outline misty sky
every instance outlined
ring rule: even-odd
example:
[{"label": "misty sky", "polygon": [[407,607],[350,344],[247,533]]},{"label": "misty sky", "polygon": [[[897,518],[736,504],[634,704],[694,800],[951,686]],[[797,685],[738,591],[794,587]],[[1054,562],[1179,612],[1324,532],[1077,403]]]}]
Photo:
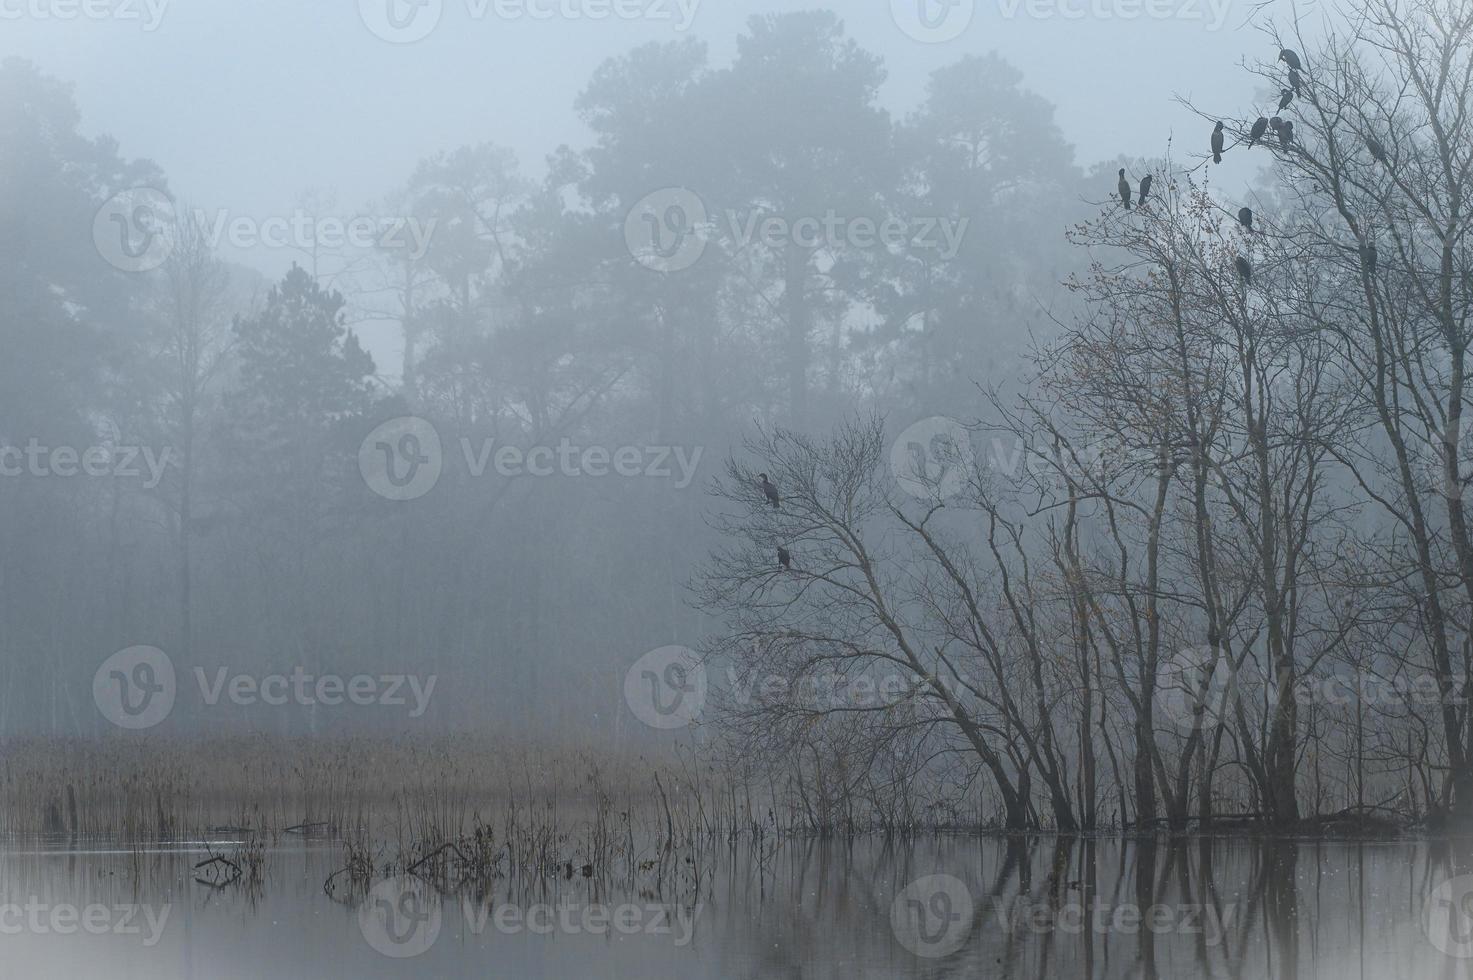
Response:
[{"label": "misty sky", "polygon": [[[560,143],[584,146],[588,139],[571,106],[598,63],[637,44],[678,36],[672,20],[505,19],[483,0],[444,0],[436,29],[415,43],[388,43],[370,32],[355,0],[258,0],[245,4],[194,0],[86,0],[115,8],[117,18],[60,20],[54,15],[83,0],[0,0],[0,54],[25,56],[61,79],[75,82],[86,132],[112,131],[125,154],[152,157],[164,168],[175,191],[204,206],[271,214],[290,208],[306,187],[335,188],[342,206],[360,205],[405,180],[417,160],[433,151],[489,139],[516,149],[526,171],[540,173],[544,155]],[[1247,83],[1236,65],[1244,53],[1265,46],[1244,0],[1148,0],[979,0],[965,33],[947,43],[918,43],[897,27],[889,0],[837,5],[853,38],[883,56],[891,74],[883,96],[893,112],[916,104],[929,71],[967,53],[997,50],[1023,71],[1027,84],[1058,106],[1058,120],[1084,166],[1120,154],[1158,154],[1172,128],[1202,144],[1206,135],[1172,97],[1176,93],[1231,107]],[[713,63],[726,63],[746,19],[753,13],[817,5],[766,0],[678,0],[697,4],[690,31],[710,44]],[[585,0],[523,0],[535,11]],[[1172,11],[1170,18],[1124,17],[1139,8]],[[369,6],[410,0],[362,0]]]}]

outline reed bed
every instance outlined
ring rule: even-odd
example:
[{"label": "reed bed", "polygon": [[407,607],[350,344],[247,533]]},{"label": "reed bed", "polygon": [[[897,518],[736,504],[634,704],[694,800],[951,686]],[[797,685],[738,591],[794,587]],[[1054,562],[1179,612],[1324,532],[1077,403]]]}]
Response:
[{"label": "reed bed", "polygon": [[816,817],[810,788],[768,772],[760,776],[686,748],[632,755],[586,745],[520,744],[501,736],[462,736],[413,739],[233,737],[188,740],[9,740],[0,745],[0,836],[114,840],[141,849],[167,842],[201,842],[208,853],[196,869],[203,884],[259,888],[268,847],[301,840],[338,848],[341,858],[324,886],[329,895],[346,901],[384,877],[410,874],[449,894],[485,895],[490,888],[540,889],[575,880],[650,896],[698,896],[717,852],[739,845],[766,863],[792,838],[910,833],[925,829],[869,801],[846,800]]}]

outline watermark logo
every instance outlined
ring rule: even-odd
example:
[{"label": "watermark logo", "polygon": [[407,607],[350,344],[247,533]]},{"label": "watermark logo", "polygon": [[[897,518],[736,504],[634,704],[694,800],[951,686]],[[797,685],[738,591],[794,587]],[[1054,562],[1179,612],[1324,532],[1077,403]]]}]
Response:
[{"label": "watermark logo", "polygon": [[[275,707],[293,704],[304,707],[379,706],[407,709],[409,718],[419,718],[427,713],[439,676],[385,673],[380,675],[358,674],[348,677],[329,673],[317,674],[297,665],[290,673],[274,673],[263,676],[231,672],[228,667],[192,669],[202,705],[212,708],[224,702],[244,707],[262,704]],[[162,650],[147,645],[123,649],[106,660],[93,677],[93,697],[104,718],[125,729],[146,729],[159,724],[171,713],[180,691],[173,662]]]},{"label": "watermark logo", "polygon": [[377,37],[390,43],[403,44],[416,42],[428,36],[438,24],[443,12],[443,0],[359,0],[359,14],[365,26]]},{"label": "watermark logo", "polygon": [[[171,461],[172,447],[165,447],[157,453],[152,446],[120,445],[115,434],[106,433],[98,444],[80,448],[73,446],[46,446],[33,436],[23,446],[0,444],[0,477],[71,478],[79,476],[93,477],[144,478],[144,489],[154,489],[159,485]],[[113,424],[105,421],[103,429]]]},{"label": "watermark logo", "polygon": [[685,188],[665,188],[647,195],[630,209],[624,223],[624,237],[629,252],[640,264],[654,271],[665,273],[682,271],[695,265],[703,255],[707,244],[708,214],[704,202],[699,195]]},{"label": "watermark logo", "polygon": [[[1144,907],[1131,903],[1114,904],[1096,899],[1085,901],[1072,897],[1072,892],[1045,900],[1039,900],[1026,895],[1017,896],[1011,902],[995,899],[992,907],[999,931],[1008,934],[1056,934],[1077,936],[1092,932],[1097,935],[1119,934],[1132,935],[1140,934],[1200,936],[1203,945],[1214,948],[1221,945],[1237,911],[1234,902],[1222,906],[1187,903],[1174,905],[1159,903]],[[1076,882],[1070,885],[1071,890],[1080,884]]]},{"label": "watermark logo", "polygon": [[974,905],[970,890],[959,878],[946,874],[937,874],[920,878],[907,885],[893,900],[890,914],[892,931],[901,945],[916,956],[926,958],[942,958],[955,953],[965,944],[973,926]]},{"label": "watermark logo", "polygon": [[958,494],[966,485],[969,475],[977,468],[968,430],[959,422],[947,417],[935,416],[915,423],[904,430],[892,445],[890,459],[892,474],[903,491],[921,500],[943,501]]},{"label": "watermark logo", "polygon": [[[464,435],[457,440],[466,476],[479,479],[492,472],[503,478],[593,477],[647,478],[671,481],[676,489],[685,490],[695,480],[705,447],[577,445],[566,436],[555,445],[536,445],[526,448],[509,443],[498,445],[494,438],[484,438],[478,444]],[[364,439],[359,451],[359,470],[369,489],[390,500],[413,500],[426,494],[437,484],[446,462],[455,460],[453,451],[448,461],[441,438],[433,424],[419,417],[402,417],[380,425]]]},{"label": "watermark logo", "polygon": [[1443,881],[1430,895],[1423,909],[1423,926],[1425,934],[1435,948],[1446,956],[1461,959],[1473,958],[1473,874],[1464,874]]},{"label": "watermark logo", "polygon": [[384,956],[399,959],[413,958],[429,950],[438,937],[443,924],[440,904],[426,883],[409,876],[399,876],[385,881],[371,889],[358,910],[359,929],[371,947]]},{"label": "watermark logo", "polygon": [[212,249],[227,244],[236,249],[266,248],[307,250],[320,249],[350,249],[401,252],[410,260],[419,260],[426,254],[438,222],[437,218],[423,219],[413,216],[359,214],[349,217],[313,213],[299,207],[288,214],[271,215],[263,218],[232,213],[228,208],[211,210],[195,209],[188,212],[192,223],[203,230],[205,240]]},{"label": "watermark logo", "polygon": [[1226,652],[1207,646],[1184,648],[1161,662],[1158,672],[1155,701],[1155,715],[1167,725],[1185,735],[1197,730],[1208,731],[1230,721],[1240,695],[1240,677]]},{"label": "watermark logo", "polygon": [[108,199],[95,213],[93,223],[93,242],[102,258],[117,269],[131,273],[147,272],[158,268],[166,261],[175,244],[177,214],[172,201],[162,191],[147,187],[136,187],[121,192]]},{"label": "watermark logo", "polygon": [[969,27],[975,17],[975,0],[891,0],[891,14],[897,26],[912,39],[925,43],[945,43],[960,37]]},{"label": "watermark logo", "polygon": [[137,187],[114,196],[94,215],[93,240],[101,256],[115,267],[130,273],[150,272],[165,263],[177,243],[179,222],[186,217],[191,225],[200,229],[205,243],[214,250],[225,244],[241,250],[260,248],[309,250],[320,249],[347,249],[401,252],[414,261],[425,256],[439,219],[404,216],[359,214],[348,217],[311,213],[301,207],[289,213],[259,217],[233,213],[228,209],[192,209],[182,215],[165,194],[153,188]]},{"label": "watermark logo", "polygon": [[642,722],[653,729],[670,730],[686,727],[697,720],[703,710],[707,694],[707,677],[705,668],[696,654],[685,646],[673,645],[652,650],[641,657],[627,670],[624,681],[624,695],[631,712]]},{"label": "watermark logo", "polygon": [[922,675],[914,672],[850,673],[833,670],[806,671],[796,676],[773,673],[762,675],[754,671],[744,672],[728,665],[721,693],[737,705],[748,708],[754,705],[790,705],[811,712],[886,708],[934,693],[938,686],[947,690],[953,697],[965,700],[974,683],[964,674]]},{"label": "watermark logo", "polygon": [[[677,32],[686,32],[693,23],[701,0],[464,0],[464,14],[472,23],[492,19],[503,22],[642,20],[669,22]],[[371,33],[383,40],[397,44],[411,43],[424,39],[439,25],[443,11],[443,0],[359,0],[360,18]]]},{"label": "watermark logo", "polygon": [[40,21],[69,22],[79,20],[138,21],[143,32],[154,32],[160,25],[171,0],[6,0],[0,3],[0,21],[12,21],[28,18]]},{"label": "watermark logo", "polygon": [[1006,20],[1016,19],[1020,13],[1035,20],[1058,19],[1069,21],[1087,20],[1108,21],[1160,20],[1205,21],[1205,30],[1216,31],[1225,23],[1231,0],[998,0],[999,14]]},{"label": "watermark logo", "polygon": [[162,650],[151,646],[134,646],[120,651],[107,658],[95,673],[93,681],[93,697],[98,709],[107,720],[124,729],[139,730],[154,727],[168,717],[174,705],[176,694],[176,678],[172,661]]},{"label": "watermark logo", "polygon": [[359,452],[359,468],[366,485],[375,493],[390,500],[405,501],[416,499],[430,492],[439,480],[443,465],[443,451],[439,434],[433,425],[422,418],[406,416],[388,421],[374,429],[362,442]]},{"label": "watermark logo", "polygon": [[314,674],[297,665],[290,675],[279,673],[259,677],[244,673],[231,674],[228,667],[216,668],[212,677],[203,667],[195,667],[193,671],[204,706],[215,707],[223,698],[238,706],[266,705],[276,707],[292,704],[304,707],[324,706],[331,708],[345,705],[408,708],[408,718],[421,718],[427,711],[438,681],[438,675],[390,674],[373,675],[359,674],[347,678],[334,674]]},{"label": "watermark logo", "polygon": [[700,903],[690,906],[678,905],[623,903],[612,905],[566,901],[534,903],[524,906],[509,902],[498,903],[492,913],[489,903],[474,903],[466,895],[462,900],[462,911],[468,933],[481,936],[489,925],[502,935],[549,935],[553,934],[609,936],[616,933],[623,936],[639,935],[668,936],[676,949],[688,947],[694,938],[695,921],[703,907]]},{"label": "watermark logo", "polygon": [[440,16],[445,10],[444,0],[358,0],[358,16],[374,36],[392,44],[411,44],[415,41],[423,41],[440,22]]},{"label": "watermark logo", "polygon": [[25,934],[71,936],[79,933],[94,936],[142,936],[142,946],[149,948],[156,946],[161,939],[172,909],[170,903],[159,906],[128,904],[115,905],[95,904],[79,906],[68,903],[47,903],[32,895],[24,902],[0,902],[0,937]]},{"label": "watermark logo", "polygon": [[844,215],[831,208],[820,214],[785,215],[755,208],[744,212],[728,208],[715,219],[700,196],[685,188],[664,188],[643,198],[627,214],[624,228],[626,244],[631,255],[646,268],[667,273],[688,269],[700,260],[710,240],[719,240],[735,254],[758,245],[774,251],[792,248],[807,251],[868,250],[882,248],[896,255],[906,250],[935,252],[943,262],[958,255],[970,223],[969,218]]},{"label": "watermark logo", "polygon": [[[1433,432],[1416,457],[1420,467],[1422,484],[1435,495],[1452,500],[1462,500],[1466,496],[1469,484],[1473,479],[1473,426],[1463,425],[1460,432]],[[1450,476],[1446,470],[1445,459],[1448,449],[1452,449],[1457,472]]]}]

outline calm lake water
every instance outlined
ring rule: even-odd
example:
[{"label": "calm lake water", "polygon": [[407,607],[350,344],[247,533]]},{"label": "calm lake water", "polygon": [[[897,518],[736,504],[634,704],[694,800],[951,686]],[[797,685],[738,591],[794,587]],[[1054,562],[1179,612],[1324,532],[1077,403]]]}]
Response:
[{"label": "calm lake water", "polygon": [[899,843],[873,838],[847,842],[789,841],[757,851],[747,845],[718,851],[655,884],[654,872],[637,873],[633,885],[561,873],[444,894],[412,878],[376,879],[372,889],[323,888],[342,858],[339,848],[306,842],[269,849],[262,883],[217,887],[194,880],[204,849],[187,845],[141,852],[103,846],[8,844],[0,852],[0,975],[7,977],[315,977],[460,977],[755,978],[759,977],[1206,978],[1325,980],[1473,977],[1473,875],[1473,842],[1268,842],[1233,839],[1168,842],[1017,840],[948,836]]}]

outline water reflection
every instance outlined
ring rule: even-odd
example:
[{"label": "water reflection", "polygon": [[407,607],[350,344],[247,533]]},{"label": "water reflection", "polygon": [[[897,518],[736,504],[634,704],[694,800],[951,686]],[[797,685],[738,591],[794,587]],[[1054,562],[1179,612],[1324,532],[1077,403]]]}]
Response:
[{"label": "water reflection", "polygon": [[736,844],[673,857],[665,875],[635,867],[632,879],[599,872],[497,879],[449,891],[413,877],[380,879],[360,888],[323,887],[342,859],[334,846],[306,843],[268,848],[262,881],[221,886],[195,879],[204,848],[133,851],[125,848],[10,845],[0,852],[0,962],[5,976],[237,977],[428,976],[768,977],[1235,978],[1272,980],[1473,978],[1473,875],[1473,848],[1462,842],[1310,842],[1227,839],[1164,840],[994,839],[942,835],[918,840],[788,841],[758,849]]}]

